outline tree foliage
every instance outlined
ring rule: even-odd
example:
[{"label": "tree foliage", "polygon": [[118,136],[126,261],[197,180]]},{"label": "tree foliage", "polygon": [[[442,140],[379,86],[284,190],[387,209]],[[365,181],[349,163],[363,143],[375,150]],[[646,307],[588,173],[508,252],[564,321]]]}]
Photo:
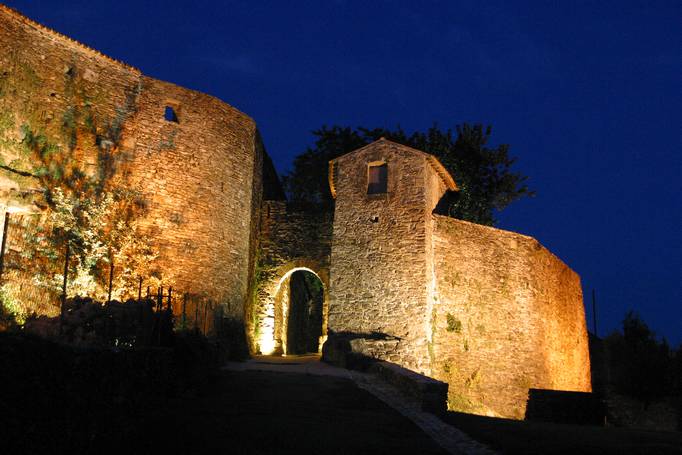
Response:
[{"label": "tree foliage", "polygon": [[491,126],[462,124],[454,130],[441,130],[435,125],[426,131],[409,134],[399,127],[393,130],[344,127],[338,126],[324,127],[312,132],[316,138],[314,146],[307,149],[295,158],[292,169],[284,178],[284,185],[291,202],[299,206],[320,210],[333,210],[333,201],[328,185],[327,174],[329,161],[384,137],[389,140],[435,155],[452,174],[460,190],[457,194],[448,194],[447,215],[481,224],[494,225],[496,211],[502,210],[515,200],[535,194],[526,186],[527,177],[511,169],[516,160],[509,155],[509,146],[504,144],[493,147],[488,144],[491,134]]},{"label": "tree foliage", "polygon": [[646,404],[656,399],[675,393],[681,379],[677,375],[675,361],[679,361],[682,350],[681,346],[676,355],[665,339],[659,341],[655,334],[641,318],[634,311],[629,311],[622,322],[623,332],[613,332],[606,340],[610,359],[612,377],[616,390],[620,393],[640,399]]}]

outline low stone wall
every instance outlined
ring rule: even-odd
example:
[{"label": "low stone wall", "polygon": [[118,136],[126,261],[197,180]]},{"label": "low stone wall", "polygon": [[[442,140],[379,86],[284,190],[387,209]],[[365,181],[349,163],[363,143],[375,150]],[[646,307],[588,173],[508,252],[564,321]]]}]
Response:
[{"label": "low stone wall", "polygon": [[344,368],[358,370],[372,374],[396,388],[410,399],[420,403],[422,410],[436,414],[441,414],[447,411],[448,384],[420,374],[402,367],[397,364],[377,359],[377,354],[394,350],[398,340],[376,336],[369,334],[362,336],[351,334],[332,334],[323,347],[323,361]]},{"label": "low stone wall", "polygon": [[372,364],[378,360],[379,356],[389,352],[395,351],[398,340],[379,335],[367,334],[337,333],[332,333],[324,344],[322,350],[322,360],[339,367],[364,371],[368,370]]},{"label": "low stone wall", "polygon": [[392,363],[384,361],[377,361],[371,365],[369,372],[376,375],[388,383],[392,385],[409,397],[414,399],[421,404],[421,410],[435,414],[444,414],[447,410],[448,384],[411,371]]},{"label": "low stone wall", "polygon": [[605,404],[599,397],[592,393],[534,389],[529,390],[525,418],[528,420],[545,421],[559,423],[602,426],[605,422]]}]

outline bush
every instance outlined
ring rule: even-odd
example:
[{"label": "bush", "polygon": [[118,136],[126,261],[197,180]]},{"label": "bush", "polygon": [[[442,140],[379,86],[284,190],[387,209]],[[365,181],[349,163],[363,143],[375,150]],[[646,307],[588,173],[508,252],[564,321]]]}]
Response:
[{"label": "bush", "polygon": [[248,348],[246,344],[246,336],[244,322],[232,318],[221,318],[217,321],[216,328],[216,341],[220,348],[225,351],[226,356],[229,360],[242,361],[249,357]]},{"label": "bush", "polygon": [[128,435],[144,432],[146,423],[139,416],[141,410],[150,409],[179,394],[200,391],[217,372],[220,358],[218,349],[200,334],[180,335],[174,338],[174,346],[165,348],[149,347],[130,349],[77,348],[42,339],[32,335],[0,333],[0,401],[2,408],[0,415],[0,427],[9,436],[3,439],[3,452],[8,453],[85,453]]},{"label": "bush", "polygon": [[643,401],[646,406],[653,401],[672,394],[675,380],[673,376],[673,353],[665,340],[659,341],[655,335],[636,313],[628,312],[623,322],[623,333],[615,332],[606,339],[607,348],[611,358],[611,365],[614,387],[617,392]]},{"label": "bush", "polygon": [[17,322],[14,314],[12,313],[0,302],[0,332],[3,332],[13,330],[17,328]]}]

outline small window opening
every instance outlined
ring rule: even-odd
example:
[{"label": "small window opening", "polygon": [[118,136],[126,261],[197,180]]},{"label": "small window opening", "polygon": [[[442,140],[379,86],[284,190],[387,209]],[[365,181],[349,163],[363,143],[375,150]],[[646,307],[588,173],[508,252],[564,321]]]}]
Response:
[{"label": "small window opening", "polygon": [[175,110],[172,106],[166,106],[165,108],[165,112],[164,117],[166,121],[178,123],[178,119],[177,114]]},{"label": "small window opening", "polygon": [[383,164],[373,165],[369,165],[368,180],[368,185],[367,194],[379,194],[387,192],[387,166],[384,162]]}]

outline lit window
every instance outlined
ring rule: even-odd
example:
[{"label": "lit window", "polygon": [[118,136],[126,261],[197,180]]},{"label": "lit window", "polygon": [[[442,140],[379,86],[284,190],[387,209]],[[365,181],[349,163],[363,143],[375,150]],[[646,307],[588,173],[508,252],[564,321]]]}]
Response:
[{"label": "lit window", "polygon": [[171,106],[166,106],[165,108],[165,112],[164,117],[166,121],[178,123],[178,118],[175,109]]},{"label": "lit window", "polygon": [[367,194],[379,194],[387,192],[387,166],[384,162],[383,164],[370,164],[368,171],[368,185]]}]

